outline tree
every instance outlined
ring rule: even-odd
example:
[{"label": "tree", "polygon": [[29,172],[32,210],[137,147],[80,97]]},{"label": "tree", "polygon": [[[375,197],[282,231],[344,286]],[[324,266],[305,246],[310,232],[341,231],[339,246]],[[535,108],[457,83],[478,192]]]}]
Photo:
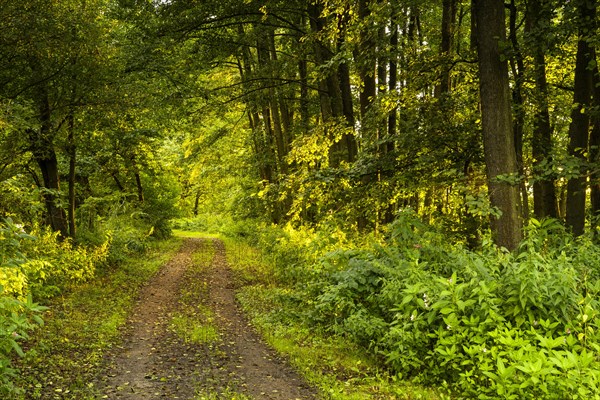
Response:
[{"label": "tree", "polygon": [[596,24],[596,0],[581,0],[577,3],[578,23],[578,35],[574,82],[573,105],[571,113],[571,123],[569,127],[569,154],[581,163],[578,176],[569,179],[567,186],[566,224],[576,236],[583,234],[585,223],[585,209],[587,181],[585,176],[586,172],[584,165],[588,149],[589,132],[590,122],[589,109],[591,105],[593,82],[593,74],[590,66],[595,60],[595,52],[593,47],[590,43],[590,36],[594,31]]},{"label": "tree", "polygon": [[549,100],[549,91],[546,73],[546,63],[545,50],[548,46],[548,38],[552,11],[548,0],[534,0],[529,2],[526,14],[526,30],[530,40],[533,56],[533,71],[535,83],[535,89],[533,97],[535,108],[535,114],[533,122],[532,152],[535,177],[533,185],[534,216],[539,219],[546,217],[556,218],[558,209],[553,177],[543,170],[548,168],[552,162],[552,129],[550,121]]},{"label": "tree", "polygon": [[503,60],[501,41],[505,40],[505,21],[504,4],[502,0],[476,0],[476,31],[479,66],[482,124],[484,149],[489,193],[492,206],[499,210],[500,215],[492,219],[492,229],[496,243],[510,250],[516,249],[522,237],[522,224],[519,208],[519,194],[517,182],[518,172],[512,127],[511,109],[507,63]]}]

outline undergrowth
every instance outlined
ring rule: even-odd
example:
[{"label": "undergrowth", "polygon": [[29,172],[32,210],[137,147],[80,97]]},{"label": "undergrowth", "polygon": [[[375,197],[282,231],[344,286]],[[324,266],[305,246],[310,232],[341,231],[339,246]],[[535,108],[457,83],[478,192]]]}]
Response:
[{"label": "undergrowth", "polygon": [[287,355],[292,363],[314,386],[318,387],[325,398],[338,399],[392,398],[407,399],[441,399],[445,398],[435,391],[425,388],[420,385],[399,381],[385,368],[381,366],[379,359],[361,346],[343,337],[328,334],[324,331],[307,325],[301,317],[305,311],[304,294],[298,289],[282,283],[282,279],[289,283],[289,276],[278,268],[286,266],[275,262],[283,260],[281,255],[270,259],[266,252],[236,238],[225,237],[228,261],[234,272],[240,288],[238,299],[246,312],[271,346],[281,353]]},{"label": "undergrowth", "polygon": [[[478,252],[455,245],[407,211],[400,214],[382,237],[357,244],[343,237],[332,238],[335,232],[285,229],[261,226],[229,230],[264,252],[230,262],[251,264],[265,263],[271,268],[252,266],[262,278],[245,280],[254,285],[242,289],[240,300],[274,346],[287,352],[298,367],[331,398],[424,398],[587,399],[600,398],[600,336],[598,322],[600,283],[600,249],[587,238],[573,239],[557,221],[532,221],[518,252],[509,253],[486,242]],[[436,388],[436,393],[425,391],[423,387]]]},{"label": "undergrowth", "polygon": [[[79,301],[76,293],[86,293],[110,309],[111,303],[127,297],[128,289],[104,299],[106,288],[99,288],[107,277],[117,278],[119,271],[116,266],[123,265],[126,271],[131,259],[140,255],[157,245],[156,240],[169,234],[170,230],[163,213],[159,220],[134,212],[113,212],[109,218],[90,217],[89,221],[98,220],[78,232],[77,240],[60,237],[58,233],[36,225],[26,226],[7,218],[0,221],[0,398],[14,398],[23,395],[23,390],[16,381],[27,371],[17,371],[15,364],[19,357],[27,357],[16,364],[29,368],[28,360],[46,361],[36,358],[41,349],[27,343],[35,329],[42,327],[45,318],[70,318],[84,322],[87,317],[94,318],[94,314],[88,314],[87,306],[95,310],[84,298],[81,311],[74,302]],[[34,337],[60,337],[66,349],[73,347],[68,336],[48,322]],[[27,389],[37,393],[44,389],[45,382],[39,382]],[[121,275],[119,285],[127,289],[127,275]],[[74,359],[64,358],[64,364],[69,365]],[[44,380],[54,385],[57,379],[52,378]],[[106,325],[116,323],[108,317]],[[132,272],[134,290],[136,272]],[[81,325],[81,330],[86,331],[90,327]]]}]

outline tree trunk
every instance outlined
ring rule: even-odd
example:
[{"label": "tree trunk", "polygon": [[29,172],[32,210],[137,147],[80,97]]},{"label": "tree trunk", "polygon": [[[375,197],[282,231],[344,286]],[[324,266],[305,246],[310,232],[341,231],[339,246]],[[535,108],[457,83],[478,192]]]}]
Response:
[{"label": "tree trunk", "polygon": [[69,165],[68,188],[68,216],[69,234],[72,239],[76,239],[76,222],[75,218],[76,202],[75,183],[76,185],[76,148],[74,136],[74,116],[72,110],[68,118],[68,145]]},{"label": "tree trunk", "polygon": [[[40,128],[29,131],[31,144],[32,154],[40,169],[44,188],[43,196],[47,212],[48,222],[53,231],[58,232],[62,238],[68,237],[68,228],[66,215],[64,210],[60,204],[60,182],[58,164],[53,142],[53,135],[51,123],[51,111],[47,88],[45,87],[45,83],[40,83],[36,89],[36,95],[38,103],[38,116],[40,124]],[[39,67],[35,59],[32,63],[32,69],[39,71]]]},{"label": "tree trunk", "polygon": [[[363,28],[360,34],[361,35],[360,42],[361,42],[360,49],[355,52],[355,59],[358,65],[359,74],[362,84],[359,96],[360,102],[361,126],[365,128],[367,112],[376,95],[375,60],[375,44],[370,32],[369,33],[368,28]],[[358,16],[362,21],[370,16],[369,0],[359,0],[359,5]]]},{"label": "tree trunk", "polygon": [[510,62],[514,83],[512,91],[512,95],[514,111],[513,126],[513,130],[517,163],[519,175],[521,177],[519,185],[521,196],[520,210],[525,221],[529,220],[529,207],[528,194],[524,178],[523,151],[523,144],[525,117],[523,90],[523,83],[525,68],[523,58],[517,38],[517,10],[515,0],[511,0],[510,5],[510,14],[509,21],[510,31],[509,36],[512,47],[512,51],[513,55]]},{"label": "tree trunk", "polygon": [[[323,122],[328,122],[334,114],[331,105],[329,89],[327,83],[327,77],[320,76],[318,83],[318,91],[322,118]],[[311,32],[318,35],[323,29],[325,24],[321,16],[322,7],[315,3],[310,3],[307,8],[310,21]],[[327,51],[322,43],[316,40],[314,46],[314,51],[315,63],[318,65],[323,65],[328,58],[327,55]]]},{"label": "tree trunk", "polygon": [[139,171],[138,172],[136,167],[136,172],[134,173],[136,184],[138,199],[139,202],[142,203],[144,202],[144,197],[143,188]]},{"label": "tree trunk", "polygon": [[[596,113],[593,118],[593,125],[590,137],[590,163],[595,166],[595,170],[590,175],[590,184],[591,216],[592,214],[591,222],[592,232],[595,240],[598,240],[600,233],[598,230],[600,215],[600,173],[597,169],[600,164],[600,114]],[[593,72],[593,102],[595,107],[600,107],[600,78],[597,64],[595,64]]]},{"label": "tree trunk", "polygon": [[476,0],[476,33],[479,62],[480,90],[484,152],[491,205],[500,211],[501,215],[491,221],[492,231],[495,243],[510,250],[516,250],[522,237],[522,222],[519,211],[519,192],[517,184],[498,180],[499,176],[516,176],[518,172],[511,116],[509,83],[507,62],[503,60],[499,42],[505,40],[505,19],[504,4],[502,0]]},{"label": "tree trunk", "polygon": [[441,38],[441,46],[440,51],[442,58],[441,69],[442,67],[440,82],[435,88],[435,97],[438,98],[442,97],[442,94],[449,93],[450,89],[451,55],[451,51],[453,47],[455,26],[456,22],[457,0],[443,0],[442,3],[443,11],[442,15]]},{"label": "tree trunk", "polygon": [[[390,92],[394,93],[397,91],[398,79],[398,54],[399,34],[397,2],[393,0],[392,3],[391,29],[390,42],[389,79],[388,86]],[[386,152],[393,152],[395,147],[394,140],[397,130],[397,118],[398,110],[396,105],[390,112],[388,119],[388,136],[386,148]]]},{"label": "tree trunk", "polygon": [[[308,132],[310,123],[308,80],[308,63],[306,55],[302,52],[299,56],[297,65],[300,84],[300,88],[299,109],[300,115],[301,131],[303,134]],[[298,31],[295,35],[295,45],[300,48],[303,38],[302,32]],[[306,14],[299,15],[299,24],[304,30],[306,27]]]},{"label": "tree trunk", "polygon": [[[579,36],[577,50],[575,70],[573,107],[571,114],[571,122],[569,128],[569,141],[568,150],[569,154],[584,163],[588,148],[588,139],[590,119],[588,110],[591,102],[592,74],[588,67],[594,59],[593,50],[588,43],[591,21],[595,19],[595,5],[593,0],[582,0],[579,6]],[[585,168],[581,167],[579,176],[569,179],[567,187],[566,223],[576,237],[584,233],[585,222],[585,211],[586,187]]]},{"label": "tree trunk", "polygon": [[548,0],[531,0],[529,4],[526,28],[533,40],[533,62],[535,85],[534,101],[536,106],[536,110],[533,123],[532,155],[535,178],[533,185],[534,215],[539,219],[547,217],[558,218],[558,209],[556,193],[554,182],[547,172],[542,170],[552,162],[552,130],[548,102],[549,95],[546,74],[546,65],[544,51],[547,31],[546,27],[550,25],[550,16],[547,9]]},{"label": "tree trunk", "polygon": [[199,210],[199,205],[201,196],[201,192],[199,189],[196,193],[195,198],[193,211],[193,215],[196,217],[198,216]]}]

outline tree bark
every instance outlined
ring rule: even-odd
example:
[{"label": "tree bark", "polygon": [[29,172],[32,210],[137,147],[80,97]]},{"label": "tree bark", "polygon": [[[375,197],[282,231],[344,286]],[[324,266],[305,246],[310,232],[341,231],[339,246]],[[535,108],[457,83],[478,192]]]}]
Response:
[{"label": "tree bark", "polygon": [[76,203],[76,195],[75,191],[76,179],[76,148],[74,134],[75,127],[74,124],[74,116],[72,110],[68,118],[68,145],[69,165],[68,188],[68,216],[69,234],[72,239],[76,239],[76,221],[75,217]]},{"label": "tree bark", "polygon": [[[398,55],[399,33],[397,4],[396,0],[392,0],[391,32],[390,41],[389,79],[388,86],[390,92],[394,93],[397,91],[398,79]],[[388,138],[386,146],[386,152],[393,152],[395,147],[394,140],[397,130],[397,120],[398,110],[396,105],[390,112],[388,119]]]},{"label": "tree bark", "polygon": [[441,35],[442,33],[440,51],[442,58],[440,83],[436,85],[434,94],[436,98],[442,97],[442,94],[449,93],[450,89],[450,78],[451,68],[450,64],[451,58],[451,51],[453,47],[454,37],[454,33],[456,22],[457,4],[457,0],[443,0],[442,5],[443,9],[442,18]]},{"label": "tree bark", "polygon": [[[36,94],[38,105],[40,128],[29,131],[32,151],[33,156],[39,167],[41,172],[44,189],[43,196],[47,212],[48,222],[53,231],[58,232],[62,239],[68,237],[68,228],[66,215],[64,210],[60,204],[60,182],[58,164],[53,142],[53,136],[51,118],[51,111],[47,88],[44,83],[40,83],[36,89]],[[37,69],[37,64],[35,61],[31,68]]]},{"label": "tree bark", "polygon": [[[593,59],[593,49],[588,43],[591,25],[595,19],[595,0],[582,0],[578,7],[580,21],[575,69],[573,107],[571,114],[571,122],[569,128],[569,140],[568,153],[583,163],[586,159],[586,153],[588,149],[588,140],[590,120],[588,111],[591,101],[591,93],[593,77],[588,67]],[[581,167],[579,176],[569,179],[567,186],[566,223],[574,235],[578,236],[584,233],[586,189],[585,167]]]},{"label": "tree bark", "polygon": [[535,178],[533,186],[534,214],[536,218],[541,219],[547,217],[558,218],[558,208],[556,192],[553,180],[546,171],[541,170],[543,166],[552,163],[552,130],[548,102],[549,95],[546,74],[546,64],[544,51],[547,31],[545,27],[550,25],[550,17],[547,9],[549,0],[530,0],[527,12],[527,19],[526,30],[531,36],[533,44],[533,63],[535,86],[534,100],[536,108],[533,124],[532,154]]},{"label": "tree bark", "polygon": [[500,216],[491,220],[492,231],[495,243],[510,250],[516,250],[522,237],[522,222],[518,207],[520,201],[518,185],[511,182],[497,180],[501,176],[514,177],[518,172],[512,125],[508,71],[507,62],[502,60],[500,41],[506,40],[504,4],[502,0],[476,0],[476,34],[479,63],[480,91],[484,152],[491,205],[501,212]]},{"label": "tree bark", "polygon": [[[591,222],[592,232],[596,242],[600,235],[598,230],[600,215],[600,172],[596,170],[590,174],[590,188],[591,216],[592,214]],[[600,165],[600,114],[596,113],[593,118],[593,125],[590,137],[590,161],[592,165],[596,166]],[[600,79],[598,67],[596,62],[593,72],[593,103],[596,108],[600,108]]]},{"label": "tree bark", "polygon": [[517,37],[517,8],[514,0],[510,1],[510,12],[509,23],[510,29],[509,38],[511,43],[513,55],[510,62],[512,73],[514,77],[514,84],[512,90],[512,95],[514,112],[513,125],[513,130],[518,171],[521,178],[519,185],[521,196],[520,210],[526,222],[529,218],[529,205],[528,194],[524,178],[523,149],[523,143],[525,119],[523,88],[523,84],[525,69],[525,65]]},{"label": "tree bark", "polygon": [[[361,126],[365,127],[367,113],[372,102],[376,95],[375,60],[375,44],[367,27],[361,30],[360,49],[355,52],[355,59],[358,65],[359,74],[362,85],[359,95],[360,102]],[[358,15],[359,19],[364,20],[370,16],[370,0],[359,0],[358,4]]]}]

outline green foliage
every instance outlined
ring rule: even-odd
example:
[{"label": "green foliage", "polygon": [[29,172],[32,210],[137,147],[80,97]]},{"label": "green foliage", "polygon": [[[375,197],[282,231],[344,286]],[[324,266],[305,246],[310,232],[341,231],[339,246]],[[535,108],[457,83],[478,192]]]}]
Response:
[{"label": "green foliage", "polygon": [[265,257],[254,247],[248,245],[244,238],[227,238],[225,242],[228,260],[236,275],[246,277],[240,284],[241,289],[237,297],[245,310],[271,346],[288,356],[297,369],[315,386],[319,388],[324,397],[334,399],[394,398],[403,399],[439,399],[446,398],[434,390],[396,379],[386,370],[381,368],[377,355],[346,338],[328,335],[321,330],[303,323],[302,317],[305,313],[307,305],[302,281],[297,289],[283,284],[273,277],[280,275],[279,269],[285,268],[285,264],[274,264],[274,259]]},{"label": "green foliage", "polygon": [[489,398],[499,396],[503,398],[589,398],[600,395],[598,361],[594,354],[599,347],[596,293],[600,284],[597,279],[580,279],[598,273],[590,272],[589,261],[595,259],[597,250],[585,243],[574,243],[558,223],[551,221],[533,221],[519,253],[507,255],[488,245],[481,254],[444,243],[443,238],[433,232],[423,231],[422,223],[402,217],[397,223],[391,226],[386,244],[358,252],[333,253],[323,260],[330,272],[325,283],[321,283],[311,320],[338,334],[344,334],[373,349],[386,358],[388,364],[403,377],[416,379],[421,382],[441,386],[467,397]]},{"label": "green foliage", "polygon": [[[442,389],[450,395],[468,398],[547,399],[575,398],[586,399],[600,396],[600,362],[595,355],[600,349],[599,311],[598,295],[600,290],[600,250],[586,238],[573,239],[556,220],[530,221],[525,239],[516,253],[505,253],[486,241],[477,253],[455,244],[423,223],[409,210],[398,215],[396,222],[388,227],[384,238],[359,248],[346,242],[346,249],[331,251],[335,246],[322,244],[325,232],[284,230],[275,228],[256,230],[258,246],[265,246],[268,261],[279,284],[286,281],[288,289],[264,289],[277,313],[269,313],[267,326],[304,323],[313,332],[321,330],[335,337],[344,337],[380,357],[399,378]],[[254,296],[248,288],[247,295]]]},{"label": "green foliage", "polygon": [[87,281],[93,278],[97,267],[103,264],[107,259],[111,243],[110,237],[98,246],[89,248],[74,245],[71,240],[59,241],[58,234],[47,229],[37,227],[31,232],[37,239],[23,244],[23,250],[30,261],[23,264],[22,269],[26,282],[27,288],[23,287],[19,288],[13,286],[10,290],[18,294],[23,294],[28,290],[37,298],[46,298],[51,297],[70,287]]},{"label": "green foliage", "polygon": [[11,290],[10,283],[18,282],[17,287],[22,286],[24,273],[23,269],[28,259],[23,253],[21,247],[24,241],[30,241],[35,239],[24,232],[22,226],[16,224],[10,219],[6,219],[0,226],[0,281],[3,285],[0,285],[0,394],[4,397],[18,393],[19,389],[13,384],[18,372],[12,366],[13,352],[21,357],[25,356],[25,352],[19,343],[28,339],[30,332],[43,322],[39,315],[45,308],[34,303],[31,295],[15,297]]}]

